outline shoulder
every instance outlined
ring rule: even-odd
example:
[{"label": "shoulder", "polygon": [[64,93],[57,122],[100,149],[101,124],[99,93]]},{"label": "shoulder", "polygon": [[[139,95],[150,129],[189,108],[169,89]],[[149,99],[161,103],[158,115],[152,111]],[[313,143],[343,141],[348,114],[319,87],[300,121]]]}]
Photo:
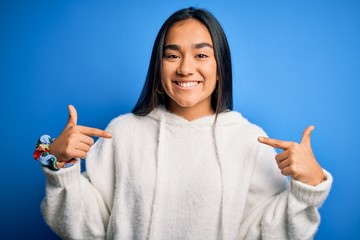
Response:
[{"label": "shoulder", "polygon": [[266,135],[265,130],[264,132],[263,128],[256,124],[251,122],[239,112],[235,111],[227,111],[229,112],[224,112],[220,114],[218,119],[219,121],[219,127],[224,130],[227,129],[234,132],[249,135],[253,135],[262,136]]},{"label": "shoulder", "polygon": [[106,126],[106,130],[112,133],[115,138],[117,136],[116,135],[129,137],[130,136],[136,133],[143,131],[149,132],[149,129],[156,129],[157,122],[153,119],[146,116],[139,116],[132,113],[125,113],[127,114],[120,115],[111,120],[107,127]]},{"label": "shoulder", "polygon": [[136,121],[137,120],[137,116],[134,114],[130,113],[126,113],[121,115],[120,115],[112,119],[108,125],[109,128],[116,128],[124,124],[130,124]]},{"label": "shoulder", "polygon": [[111,128],[116,129],[122,126],[126,126],[137,125],[138,123],[142,123],[143,124],[150,120],[149,119],[149,118],[145,116],[139,116],[132,113],[125,113],[127,114],[120,115],[111,120],[107,127],[107,128]]}]

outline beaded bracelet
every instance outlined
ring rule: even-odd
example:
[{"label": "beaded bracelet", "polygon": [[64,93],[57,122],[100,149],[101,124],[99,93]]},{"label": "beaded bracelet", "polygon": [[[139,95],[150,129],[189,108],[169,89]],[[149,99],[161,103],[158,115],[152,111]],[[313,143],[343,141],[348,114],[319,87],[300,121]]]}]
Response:
[{"label": "beaded bracelet", "polygon": [[57,171],[61,169],[61,168],[65,168],[70,167],[74,165],[76,160],[74,159],[69,160],[71,161],[63,162],[57,162],[57,158],[53,155],[49,153],[49,147],[53,142],[56,138],[52,138],[48,135],[42,135],[38,140],[37,144],[36,145],[36,150],[35,150],[33,155],[34,159],[40,162],[40,164],[49,168],[52,170]]}]

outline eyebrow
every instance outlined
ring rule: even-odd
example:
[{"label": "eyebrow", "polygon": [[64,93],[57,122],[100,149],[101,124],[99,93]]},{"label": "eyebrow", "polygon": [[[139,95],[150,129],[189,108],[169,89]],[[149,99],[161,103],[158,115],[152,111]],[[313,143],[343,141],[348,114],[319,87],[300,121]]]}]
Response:
[{"label": "eyebrow", "polygon": [[193,46],[197,49],[198,49],[206,47],[213,48],[213,47],[210,43],[204,42],[200,43],[198,43]]},{"label": "eyebrow", "polygon": [[[213,47],[210,43],[204,42],[199,43],[193,44],[193,47],[196,49],[200,49],[206,47],[213,48]],[[164,47],[164,50],[168,49],[173,50],[180,50],[180,46],[175,44],[169,44]]]}]

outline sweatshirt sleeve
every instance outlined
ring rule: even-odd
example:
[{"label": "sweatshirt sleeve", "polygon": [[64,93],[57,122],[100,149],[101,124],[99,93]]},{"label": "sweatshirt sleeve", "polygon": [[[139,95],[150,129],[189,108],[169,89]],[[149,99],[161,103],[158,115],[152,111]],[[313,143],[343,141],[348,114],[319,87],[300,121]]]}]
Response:
[{"label": "sweatshirt sleeve", "polygon": [[243,219],[240,235],[240,239],[312,239],[317,231],[320,221],[320,217],[318,209],[323,203],[328,195],[332,184],[332,177],[330,173],[325,170],[326,180],[317,186],[311,186],[292,179],[289,181],[280,173],[275,160],[275,152],[273,148],[259,144],[257,148],[257,156],[250,185],[246,206],[247,211]]},{"label": "sweatshirt sleeve", "polygon": [[[46,222],[52,229],[56,233],[63,239],[105,239],[112,203],[114,192],[114,180],[115,176],[114,171],[113,144],[113,140],[100,138],[92,147],[87,156],[86,163],[86,172],[81,173],[80,160],[79,158],[74,166],[56,171],[52,171],[43,167],[43,170],[46,176],[46,195],[42,202],[41,207],[44,218]],[[111,128],[106,130],[111,132]]]}]

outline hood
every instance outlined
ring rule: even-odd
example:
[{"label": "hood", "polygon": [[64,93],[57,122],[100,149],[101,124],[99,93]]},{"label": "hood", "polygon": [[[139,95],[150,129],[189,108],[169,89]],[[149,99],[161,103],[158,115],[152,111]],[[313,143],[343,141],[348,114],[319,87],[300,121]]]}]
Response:
[{"label": "hood", "polygon": [[[158,121],[164,121],[164,123],[174,126],[178,126],[191,125],[199,127],[205,127],[214,126],[215,120],[215,114],[198,118],[190,121],[182,117],[167,111],[165,107],[162,105],[155,109],[149,114],[146,116]],[[235,124],[239,125],[239,120],[246,122],[247,121],[240,113],[228,110],[219,113],[216,121],[216,125],[221,126],[231,125]]]},{"label": "hood", "polygon": [[178,127],[191,125],[197,127],[212,127],[216,155],[221,175],[221,183],[222,187],[221,194],[221,203],[220,210],[221,208],[220,218],[219,239],[227,239],[226,231],[230,227],[223,223],[228,222],[229,215],[225,213],[224,209],[227,209],[226,204],[228,201],[228,194],[226,194],[228,187],[224,178],[229,178],[224,175],[225,153],[222,152],[222,138],[221,129],[224,127],[236,124],[246,123],[247,121],[240,113],[231,111],[226,111],[218,114],[218,116],[215,123],[215,115],[206,116],[190,121],[187,120],[177,115],[168,112],[164,106],[160,106],[152,111],[152,112],[146,116],[159,122],[158,135],[157,164],[156,162],[157,167],[156,184],[150,224],[148,238],[153,240],[153,223],[156,221],[154,212],[158,204],[157,197],[160,191],[157,186],[161,185],[161,181],[159,173],[159,168],[160,170],[164,159],[164,149],[166,149],[165,132],[165,125],[180,126]]}]

